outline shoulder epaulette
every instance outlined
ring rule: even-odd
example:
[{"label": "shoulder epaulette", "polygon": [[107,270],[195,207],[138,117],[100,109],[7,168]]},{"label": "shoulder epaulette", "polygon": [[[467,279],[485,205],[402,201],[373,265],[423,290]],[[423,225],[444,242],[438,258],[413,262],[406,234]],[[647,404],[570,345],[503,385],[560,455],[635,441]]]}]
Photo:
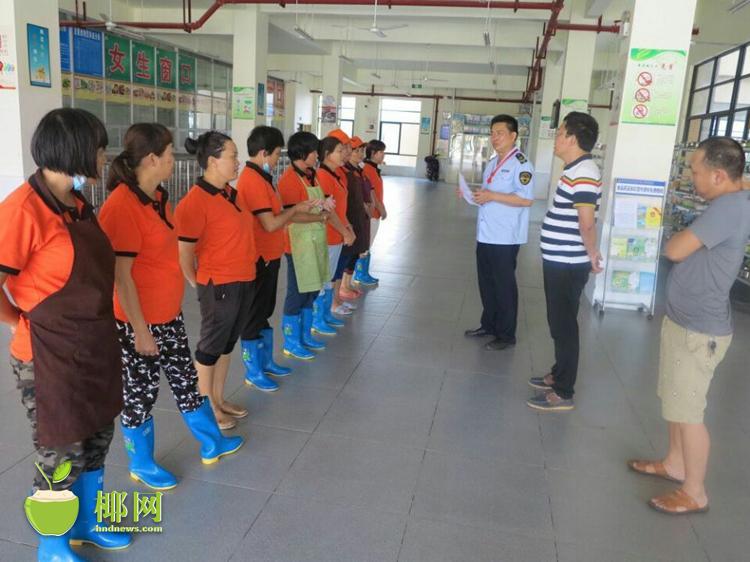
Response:
[{"label": "shoulder epaulette", "polygon": [[519,152],[516,153],[516,158],[518,159],[521,164],[525,163],[528,161],[526,157],[523,153]]}]

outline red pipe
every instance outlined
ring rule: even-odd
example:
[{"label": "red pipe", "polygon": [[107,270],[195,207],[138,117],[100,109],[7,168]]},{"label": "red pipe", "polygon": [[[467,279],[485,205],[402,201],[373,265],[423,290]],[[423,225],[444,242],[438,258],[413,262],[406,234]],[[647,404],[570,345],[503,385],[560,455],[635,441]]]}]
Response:
[{"label": "red pipe", "polygon": [[[597,24],[588,24],[566,23],[562,22],[557,24],[557,29],[563,31],[587,31],[599,33],[612,33],[616,34],[620,32],[621,27],[619,22],[616,22],[610,25],[602,25],[600,18]],[[700,30],[697,26],[692,29],[692,35],[698,35]]]},{"label": "red pipe", "polygon": [[539,49],[535,50],[533,63],[532,63],[530,79],[526,90],[523,95],[523,99],[524,103],[528,103],[533,92],[541,88],[541,75],[542,61],[546,54],[551,38],[557,32],[558,21],[559,15],[564,6],[564,0],[556,0],[551,8],[551,13],[550,18],[543,28],[543,36]]}]

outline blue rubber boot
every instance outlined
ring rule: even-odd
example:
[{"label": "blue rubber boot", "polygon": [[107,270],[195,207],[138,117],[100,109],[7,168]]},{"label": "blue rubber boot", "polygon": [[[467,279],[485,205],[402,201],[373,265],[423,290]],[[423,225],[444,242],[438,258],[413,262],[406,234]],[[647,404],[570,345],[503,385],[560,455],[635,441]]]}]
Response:
[{"label": "blue rubber boot", "polygon": [[238,436],[225,437],[218,426],[208,399],[204,398],[203,404],[197,409],[191,412],[181,413],[187,426],[195,438],[201,444],[201,459],[203,464],[214,464],[222,457],[236,452],[243,446],[244,442],[243,438]]},{"label": "blue rubber boot", "polygon": [[311,332],[313,323],[313,308],[303,308],[301,314],[302,322],[301,341],[304,346],[310,349],[317,350],[322,350],[326,348],[326,346],[324,342],[317,340],[313,337]]},{"label": "blue rubber boot", "polygon": [[263,369],[265,373],[273,376],[280,377],[289,375],[292,371],[292,369],[277,364],[273,359],[273,328],[266,328],[260,331],[263,342],[263,347],[261,350]]},{"label": "blue rubber boot", "polygon": [[380,279],[373,277],[370,273],[371,252],[368,252],[364,259],[364,278],[367,280],[368,284],[378,284]]},{"label": "blue rubber boot", "polygon": [[126,452],[129,460],[130,477],[155,490],[167,490],[176,487],[177,481],[175,476],[158,465],[154,459],[154,425],[153,418],[149,417],[142,425],[136,428],[130,428],[122,426]]},{"label": "blue rubber boot", "polygon": [[60,536],[51,536],[39,535],[39,542],[37,558],[38,562],[87,562],[75,553],[69,544],[70,532]]},{"label": "blue rubber boot", "polygon": [[360,257],[357,261],[355,267],[355,272],[353,278],[353,282],[366,286],[371,286],[377,284],[377,281],[369,277],[367,273],[367,261],[369,254],[365,257]]},{"label": "blue rubber boot", "polygon": [[303,347],[301,340],[301,334],[302,330],[301,321],[301,315],[284,315],[282,323],[284,338],[283,354],[302,360],[311,360],[315,358],[315,354]]},{"label": "blue rubber boot", "polygon": [[326,288],[324,292],[324,300],[323,304],[324,308],[324,318],[326,322],[330,325],[334,327],[342,327],[346,324],[334,316],[331,310],[332,302],[333,304],[333,288]]},{"label": "blue rubber boot", "polygon": [[103,484],[104,468],[81,473],[70,490],[79,498],[79,510],[77,519],[69,534],[69,541],[71,545],[90,544],[105,550],[119,550],[127,548],[132,542],[132,537],[130,533],[122,532],[102,532],[96,531],[96,527],[102,525],[97,521],[96,510],[98,492],[103,490]]},{"label": "blue rubber boot", "polygon": [[264,374],[262,366],[262,359],[264,344],[261,338],[253,340],[241,340],[242,358],[246,368],[245,379],[245,384],[256,387],[259,390],[266,392],[271,392],[279,390],[279,385]]},{"label": "blue rubber boot", "polygon": [[325,298],[322,294],[317,296],[313,304],[313,309],[312,331],[318,335],[329,336],[333,336],[337,333],[335,328],[327,323],[324,316],[325,306]]}]

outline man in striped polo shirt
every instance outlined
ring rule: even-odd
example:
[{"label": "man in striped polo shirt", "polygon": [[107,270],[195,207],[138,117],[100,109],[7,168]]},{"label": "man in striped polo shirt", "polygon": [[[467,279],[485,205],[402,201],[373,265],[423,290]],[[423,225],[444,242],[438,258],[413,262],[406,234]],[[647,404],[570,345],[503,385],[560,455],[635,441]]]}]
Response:
[{"label": "man in striped polo shirt", "polygon": [[601,172],[590,155],[598,136],[598,125],[595,119],[586,113],[572,112],[567,115],[558,129],[554,147],[555,155],[564,161],[565,166],[557,187],[552,206],[547,213],[542,225],[541,242],[543,270],[548,322],[555,349],[555,363],[550,372],[542,377],[532,377],[528,384],[541,392],[526,402],[531,408],[547,411],[568,411],[574,409],[574,387],[577,375],[579,355],[579,331],[577,318],[581,294],[588,280],[589,274],[602,272],[601,257],[597,243],[596,222],[601,194]]}]

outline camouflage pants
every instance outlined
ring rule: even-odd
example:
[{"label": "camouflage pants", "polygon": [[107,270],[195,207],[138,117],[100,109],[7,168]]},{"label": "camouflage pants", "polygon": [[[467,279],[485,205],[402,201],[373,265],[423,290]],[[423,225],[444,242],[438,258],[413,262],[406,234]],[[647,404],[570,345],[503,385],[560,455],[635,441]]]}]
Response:
[{"label": "camouflage pants", "polygon": [[122,350],[124,406],[121,416],[123,425],[130,428],[138,427],[148,420],[159,393],[160,371],[164,371],[179,410],[183,413],[195,411],[203,404],[203,398],[197,389],[197,372],[193,362],[182,315],[169,323],[149,325],[149,329],[159,349],[159,355],[151,357],[141,355],[135,351],[135,336],[131,324],[117,321],[117,325]]},{"label": "camouflage pants", "polygon": [[[59,483],[53,483],[53,490],[62,490],[70,488],[77,479],[80,473],[96,470],[102,468],[112,440],[114,431],[114,424],[108,424],[85,440],[58,447],[46,447],[39,444],[37,434],[36,404],[34,367],[33,362],[23,362],[11,357],[11,366],[17,381],[17,387],[21,392],[21,401],[27,411],[27,416],[31,424],[33,445],[36,449],[36,460],[51,483],[56,466],[67,460],[71,462],[72,468],[67,478]],[[50,489],[39,472],[36,468],[34,472],[33,491],[40,489]]]}]

